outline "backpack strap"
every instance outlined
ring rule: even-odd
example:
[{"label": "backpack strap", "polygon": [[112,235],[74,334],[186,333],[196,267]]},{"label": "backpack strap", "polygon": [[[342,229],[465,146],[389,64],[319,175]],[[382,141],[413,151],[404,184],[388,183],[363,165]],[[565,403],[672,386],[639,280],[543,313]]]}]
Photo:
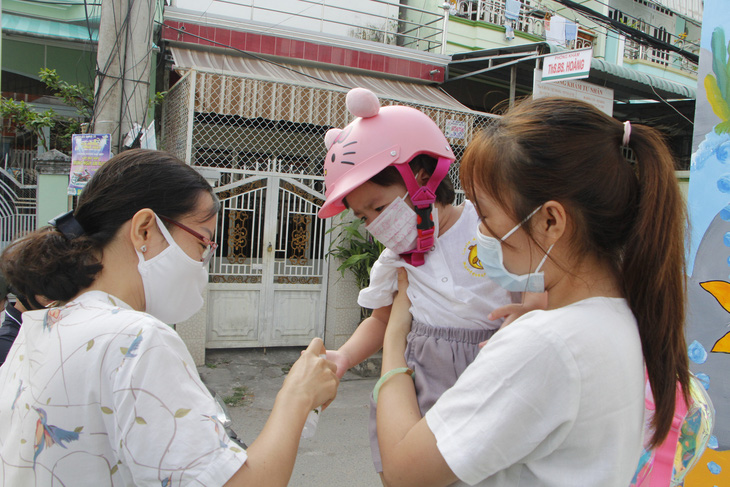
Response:
[{"label": "backpack strap", "polygon": [[683,396],[681,386],[677,383],[675,398],[675,411],[670,430],[666,438],[660,445],[655,448],[655,460],[651,476],[649,487],[665,487],[670,485],[672,480],[676,452],[682,424],[687,414],[688,409]]}]

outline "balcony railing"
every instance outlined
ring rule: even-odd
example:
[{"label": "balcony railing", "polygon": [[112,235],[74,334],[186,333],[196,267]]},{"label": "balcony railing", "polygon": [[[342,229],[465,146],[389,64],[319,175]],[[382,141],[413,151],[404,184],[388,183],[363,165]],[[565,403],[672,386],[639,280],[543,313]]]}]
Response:
[{"label": "balcony railing", "polygon": [[[499,25],[504,25],[506,21],[505,12],[505,0],[458,0],[455,15],[473,20],[477,20]],[[539,1],[531,0],[522,0],[522,6],[517,20],[514,24],[514,30],[540,37],[546,37],[545,22],[546,11],[542,10]],[[566,42],[565,47],[569,49],[581,49],[593,47],[594,35],[579,26],[577,39]]]},{"label": "balcony railing", "polygon": [[[455,14],[457,16],[486,22],[498,25],[504,25],[505,21],[505,0],[459,0],[457,6]],[[529,0],[523,0],[523,5],[520,11],[514,30],[538,36],[544,37],[545,33],[544,22],[544,18],[545,12],[541,10]]]},{"label": "balcony railing", "polygon": [[[443,41],[444,9],[429,10],[408,5],[397,0],[361,0],[357,1],[337,0],[299,0],[284,2],[273,2],[269,0],[213,0],[205,12],[286,28],[294,28],[320,32],[324,34],[342,35],[385,44],[390,44],[430,52],[441,52]],[[172,6],[194,10],[200,9],[199,0],[173,0]]]},{"label": "balcony railing", "polygon": [[[654,47],[639,43],[630,39],[625,39],[624,58],[631,60],[643,60],[661,67],[673,67],[695,75],[697,71],[697,65],[679,54],[671,51]],[[664,28],[652,25],[643,20],[632,17],[617,9],[609,8],[609,15],[612,19],[616,20],[653,37],[660,41],[678,46],[682,49],[695,54],[699,54],[699,47],[698,42],[692,42],[682,37],[670,33]]]},{"label": "balcony railing", "polygon": [[627,39],[625,43],[624,52],[624,58],[631,60],[644,60],[661,67],[673,67],[688,73],[696,75],[698,66],[679,54],[638,43]]}]

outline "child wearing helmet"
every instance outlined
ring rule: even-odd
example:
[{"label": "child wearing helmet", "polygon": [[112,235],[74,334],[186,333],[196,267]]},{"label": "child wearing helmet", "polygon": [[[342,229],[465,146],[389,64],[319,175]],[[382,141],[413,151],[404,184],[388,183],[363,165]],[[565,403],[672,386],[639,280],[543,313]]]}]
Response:
[{"label": "child wearing helmet", "polygon": [[[485,276],[476,254],[475,230],[480,220],[471,201],[453,207],[454,192],[447,174],[454,157],[450,145],[436,124],[421,111],[405,106],[380,107],[377,97],[368,90],[356,87],[347,94],[347,107],[357,118],[344,129],[332,129],[324,136],[328,151],[324,164],[326,201],[319,213],[320,218],[329,218],[348,208],[365,223],[368,231],[386,247],[371,270],[370,285],[359,293],[358,304],[373,311],[339,350],[327,352],[327,358],[338,364],[338,376],[380,350],[397,285],[397,268],[406,267],[410,283],[408,294],[412,303],[413,325],[406,354],[408,366],[415,371],[414,377],[421,414],[425,414],[445,390],[451,387],[461,373],[476,357],[480,345],[499,329],[504,317],[515,309],[510,306],[513,295]],[[375,429],[375,406],[371,403],[371,445],[376,471],[382,471]]]}]

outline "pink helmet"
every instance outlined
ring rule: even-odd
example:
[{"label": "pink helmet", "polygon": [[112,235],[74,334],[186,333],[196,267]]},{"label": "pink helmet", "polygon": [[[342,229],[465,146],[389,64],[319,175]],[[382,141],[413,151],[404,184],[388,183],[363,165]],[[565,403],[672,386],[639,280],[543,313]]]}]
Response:
[{"label": "pink helmet", "polygon": [[[326,201],[318,214],[321,219],[336,215],[346,209],[342,201],[348,194],[387,167],[393,165],[400,171],[414,206],[421,208],[429,207],[435,200],[435,191],[454,159],[450,145],[437,125],[424,113],[414,108],[403,106],[393,106],[381,107],[376,95],[365,88],[353,88],[346,96],[347,109],[358,118],[343,129],[332,128],[325,134],[325,143],[328,149],[324,164],[325,188]],[[416,155],[426,154],[438,159],[437,167],[425,186],[420,188],[408,164]]]}]

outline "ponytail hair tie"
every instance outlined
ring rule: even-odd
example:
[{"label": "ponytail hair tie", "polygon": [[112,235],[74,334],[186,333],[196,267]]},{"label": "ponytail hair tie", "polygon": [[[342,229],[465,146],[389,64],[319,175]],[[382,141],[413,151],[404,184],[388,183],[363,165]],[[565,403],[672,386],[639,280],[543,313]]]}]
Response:
[{"label": "ponytail hair tie", "polygon": [[624,122],[624,130],[623,135],[622,146],[626,147],[629,145],[631,132],[631,124],[628,120]]},{"label": "ponytail hair tie", "polygon": [[73,215],[73,211],[69,211],[58,216],[48,222],[48,223],[54,227],[70,240],[72,240],[79,237],[85,233],[83,228]]}]

